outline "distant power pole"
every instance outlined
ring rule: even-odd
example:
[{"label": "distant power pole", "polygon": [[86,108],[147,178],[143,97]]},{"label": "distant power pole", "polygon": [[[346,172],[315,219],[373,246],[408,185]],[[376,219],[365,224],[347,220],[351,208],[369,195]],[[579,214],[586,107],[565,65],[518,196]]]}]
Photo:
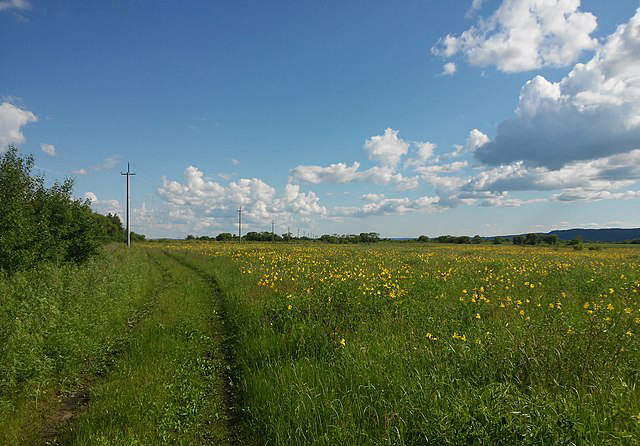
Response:
[{"label": "distant power pole", "polygon": [[297,231],[297,238],[300,238],[300,228],[298,228]]},{"label": "distant power pole", "polygon": [[275,241],[275,235],[274,230],[275,226],[275,222],[276,221],[272,220],[272,242]]},{"label": "distant power pole", "polygon": [[127,201],[126,224],[126,230],[127,246],[130,247],[130,176],[135,175],[135,173],[130,172],[130,166],[128,162],[127,169],[127,173],[121,172],[121,175],[126,175],[126,187]]},{"label": "distant power pole", "polygon": [[242,207],[240,204],[240,207],[238,211],[238,233],[239,241],[241,241],[241,231],[242,217],[241,219],[242,211]]}]

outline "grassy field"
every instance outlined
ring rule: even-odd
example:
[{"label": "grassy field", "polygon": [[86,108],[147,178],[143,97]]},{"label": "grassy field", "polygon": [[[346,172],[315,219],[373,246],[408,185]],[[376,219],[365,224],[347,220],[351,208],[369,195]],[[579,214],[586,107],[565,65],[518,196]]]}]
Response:
[{"label": "grassy field", "polygon": [[600,251],[504,246],[449,246],[388,244],[364,246],[294,245],[194,243],[160,246],[178,252],[218,278],[237,331],[235,354],[241,371],[247,429],[263,444],[598,444],[638,444],[640,440],[640,250],[613,246]]},{"label": "grassy field", "polygon": [[391,243],[351,246],[308,244],[212,243],[148,243],[130,251],[116,250],[81,267],[48,268],[0,280],[0,444],[155,444],[386,445],[550,444],[637,445],[640,440],[640,251],[635,247],[606,246],[600,251],[507,246],[465,246]]}]

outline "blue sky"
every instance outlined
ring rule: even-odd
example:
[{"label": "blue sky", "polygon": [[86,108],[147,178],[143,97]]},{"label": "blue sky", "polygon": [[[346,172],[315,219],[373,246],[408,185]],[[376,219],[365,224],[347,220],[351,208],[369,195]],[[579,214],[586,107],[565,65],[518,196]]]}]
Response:
[{"label": "blue sky", "polygon": [[0,146],[13,144],[36,156],[36,163],[49,179],[74,177],[76,196],[90,198],[96,211],[123,213],[126,162],[133,166],[133,229],[153,237],[236,232],[237,206],[245,208],[244,231],[270,230],[272,219],[281,233],[288,227],[318,234],[374,231],[390,237],[451,234],[494,235],[572,227],[640,227],[640,17],[638,0],[613,2],[566,0],[243,2],[106,2],[1,0],[0,7]]}]

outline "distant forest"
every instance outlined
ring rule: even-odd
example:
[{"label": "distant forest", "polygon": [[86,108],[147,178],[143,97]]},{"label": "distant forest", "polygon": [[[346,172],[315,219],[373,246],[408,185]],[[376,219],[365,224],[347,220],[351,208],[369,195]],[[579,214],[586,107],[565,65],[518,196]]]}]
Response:
[{"label": "distant forest", "polygon": [[316,241],[334,244],[376,243],[383,241],[395,241],[425,243],[470,244],[501,244],[558,246],[562,244],[573,246],[578,250],[585,241],[594,242],[640,244],[640,229],[603,229],[597,230],[575,229],[560,231],[553,231],[549,233],[532,233],[502,237],[460,236],[445,235],[433,238],[423,235],[413,239],[405,239],[399,240],[381,238],[379,234],[374,232],[342,235],[335,234],[331,235],[326,234],[316,238],[306,237],[295,237],[291,233],[279,234],[268,232],[249,232],[241,237],[227,232],[221,233],[216,236],[200,236],[188,235],[185,240],[192,241],[238,241],[261,242]]}]

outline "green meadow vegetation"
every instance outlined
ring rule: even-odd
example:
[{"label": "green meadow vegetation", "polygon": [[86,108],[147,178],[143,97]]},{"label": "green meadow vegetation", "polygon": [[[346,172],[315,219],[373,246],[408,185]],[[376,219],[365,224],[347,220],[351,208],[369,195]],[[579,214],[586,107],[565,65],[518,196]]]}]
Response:
[{"label": "green meadow vegetation", "polygon": [[640,330],[640,253],[632,247],[608,247],[600,251],[509,246],[475,246],[384,244],[365,246],[243,244],[208,243],[165,243],[154,247],[178,252],[184,259],[218,279],[236,335],[235,358],[240,373],[246,418],[243,426],[261,444],[426,444],[449,445],[484,444],[551,444],[636,445],[640,439],[640,344],[637,337]]},{"label": "green meadow vegetation", "polygon": [[208,445],[636,445],[640,443],[640,253],[635,245],[486,244],[406,243],[371,240],[306,241],[252,242],[197,240],[138,243],[129,249],[121,244],[123,232],[118,216],[97,216],[85,202],[71,198],[71,182],[45,187],[43,178],[31,176],[33,161],[10,149],[0,161],[0,257],[0,445]]}]

